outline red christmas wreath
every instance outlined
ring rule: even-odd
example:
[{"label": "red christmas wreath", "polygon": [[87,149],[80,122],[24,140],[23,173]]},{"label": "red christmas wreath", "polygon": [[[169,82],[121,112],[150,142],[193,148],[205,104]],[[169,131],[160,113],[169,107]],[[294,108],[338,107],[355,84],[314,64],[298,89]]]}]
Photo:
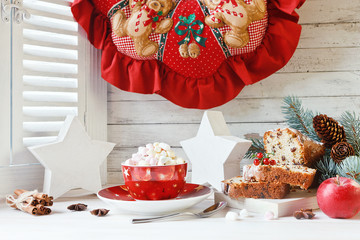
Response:
[{"label": "red christmas wreath", "polygon": [[[301,27],[298,23],[299,16],[294,10],[302,5],[305,0],[239,0],[176,0],[129,0],[107,0],[75,0],[71,7],[75,18],[88,34],[89,41],[97,48],[102,50],[102,59],[101,64],[102,76],[106,81],[123,90],[145,94],[158,94],[183,107],[205,109],[221,105],[235,98],[245,85],[253,84],[269,76],[284,66],[292,56],[297,46],[301,31]],[[236,24],[237,19],[241,19],[241,24]]]}]

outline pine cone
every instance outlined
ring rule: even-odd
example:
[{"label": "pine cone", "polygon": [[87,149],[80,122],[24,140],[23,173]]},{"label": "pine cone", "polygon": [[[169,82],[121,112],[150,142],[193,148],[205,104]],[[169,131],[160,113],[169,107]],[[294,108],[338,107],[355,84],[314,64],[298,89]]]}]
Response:
[{"label": "pine cone", "polygon": [[320,137],[327,148],[330,148],[334,145],[339,142],[346,142],[346,138],[343,126],[339,125],[339,123],[332,118],[324,114],[320,114],[322,115],[318,115],[313,118],[313,126],[318,136]]},{"label": "pine cone", "polygon": [[331,157],[335,163],[340,164],[342,160],[343,160],[348,157],[351,156],[355,155],[355,153],[354,149],[349,143],[345,142],[339,142],[334,145],[331,150]]}]

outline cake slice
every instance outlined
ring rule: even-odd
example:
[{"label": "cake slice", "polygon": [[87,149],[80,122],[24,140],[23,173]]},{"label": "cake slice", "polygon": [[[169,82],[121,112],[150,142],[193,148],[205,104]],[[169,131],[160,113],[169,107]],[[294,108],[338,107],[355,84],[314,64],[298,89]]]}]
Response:
[{"label": "cake slice", "polygon": [[285,165],[304,165],[310,167],[325,154],[325,148],[323,144],[319,142],[313,140],[304,135],[298,131],[294,129],[288,128],[279,129],[268,131],[264,134],[264,147],[266,152],[274,154],[272,157],[274,159],[280,164]]},{"label": "cake slice", "polygon": [[228,195],[231,199],[238,199],[243,197],[246,198],[260,198],[279,199],[284,198],[289,192],[290,188],[289,184],[276,182],[258,182],[246,181],[241,177],[235,177],[230,179],[223,181],[224,187],[224,193]]},{"label": "cake slice", "polygon": [[269,182],[278,182],[285,183],[289,184],[293,186],[298,186],[303,189],[308,189],[311,185],[314,179],[317,170],[299,165],[272,165],[274,166],[266,165],[257,165],[259,166],[251,165],[245,165],[243,168],[243,176],[244,180],[248,181]]}]

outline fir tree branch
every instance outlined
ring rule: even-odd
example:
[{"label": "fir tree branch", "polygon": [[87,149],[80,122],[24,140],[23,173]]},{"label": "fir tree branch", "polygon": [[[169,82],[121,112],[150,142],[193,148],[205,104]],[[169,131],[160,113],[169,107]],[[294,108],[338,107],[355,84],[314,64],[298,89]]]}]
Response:
[{"label": "fir tree branch", "polygon": [[259,153],[257,152],[265,153],[264,145],[262,140],[260,139],[249,139],[252,141],[252,145],[247,152],[244,157],[245,158],[249,158],[247,159],[253,158],[254,154]]},{"label": "fir tree branch", "polygon": [[324,157],[323,159],[317,162],[316,161],[315,167],[318,171],[320,173],[319,178],[319,183],[323,182],[324,181],[329,178],[335,177],[337,174],[337,167],[334,161],[329,157]]},{"label": "fir tree branch", "polygon": [[283,113],[287,123],[290,127],[300,131],[301,132],[305,135],[317,141],[321,141],[319,137],[317,135],[313,127],[313,120],[314,114],[311,110],[305,109],[303,108],[302,103],[297,97],[293,96],[288,96],[283,99],[284,104],[282,107],[282,113]]},{"label": "fir tree branch", "polygon": [[357,156],[360,156],[360,121],[359,117],[356,116],[355,112],[352,113],[347,111],[342,114],[340,122],[344,128],[346,136],[347,142],[352,145],[354,149]]},{"label": "fir tree branch", "polygon": [[340,176],[349,178],[353,179],[359,183],[360,185],[360,157],[354,156],[350,156],[341,162],[341,164],[337,167],[337,171]]}]

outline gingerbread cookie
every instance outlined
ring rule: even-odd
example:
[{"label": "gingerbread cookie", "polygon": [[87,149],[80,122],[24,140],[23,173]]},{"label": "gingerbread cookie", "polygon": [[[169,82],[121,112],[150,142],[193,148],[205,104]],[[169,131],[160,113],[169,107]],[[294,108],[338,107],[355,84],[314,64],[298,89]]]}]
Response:
[{"label": "gingerbread cookie", "polygon": [[124,12],[122,10],[118,10],[114,15],[112,19],[112,28],[115,34],[119,37],[129,36],[133,39],[136,51],[139,56],[147,57],[156,53],[159,47],[157,43],[150,40],[149,35],[153,32],[162,34],[168,32],[171,28],[173,24],[173,20],[165,17],[173,8],[175,4],[172,0],[146,0],[144,5],[140,0],[138,1],[132,0],[130,4],[131,6],[131,16],[127,19]]},{"label": "gingerbread cookie", "polygon": [[205,23],[209,26],[213,28],[218,28],[224,26],[226,23],[231,29],[230,31],[224,34],[224,42],[229,46],[233,48],[242,48],[248,44],[249,40],[248,26],[254,21],[261,20],[265,16],[266,10],[266,5],[264,0],[252,0],[250,4],[245,3],[244,0],[202,0],[204,4],[211,10],[210,15],[205,18]]}]

